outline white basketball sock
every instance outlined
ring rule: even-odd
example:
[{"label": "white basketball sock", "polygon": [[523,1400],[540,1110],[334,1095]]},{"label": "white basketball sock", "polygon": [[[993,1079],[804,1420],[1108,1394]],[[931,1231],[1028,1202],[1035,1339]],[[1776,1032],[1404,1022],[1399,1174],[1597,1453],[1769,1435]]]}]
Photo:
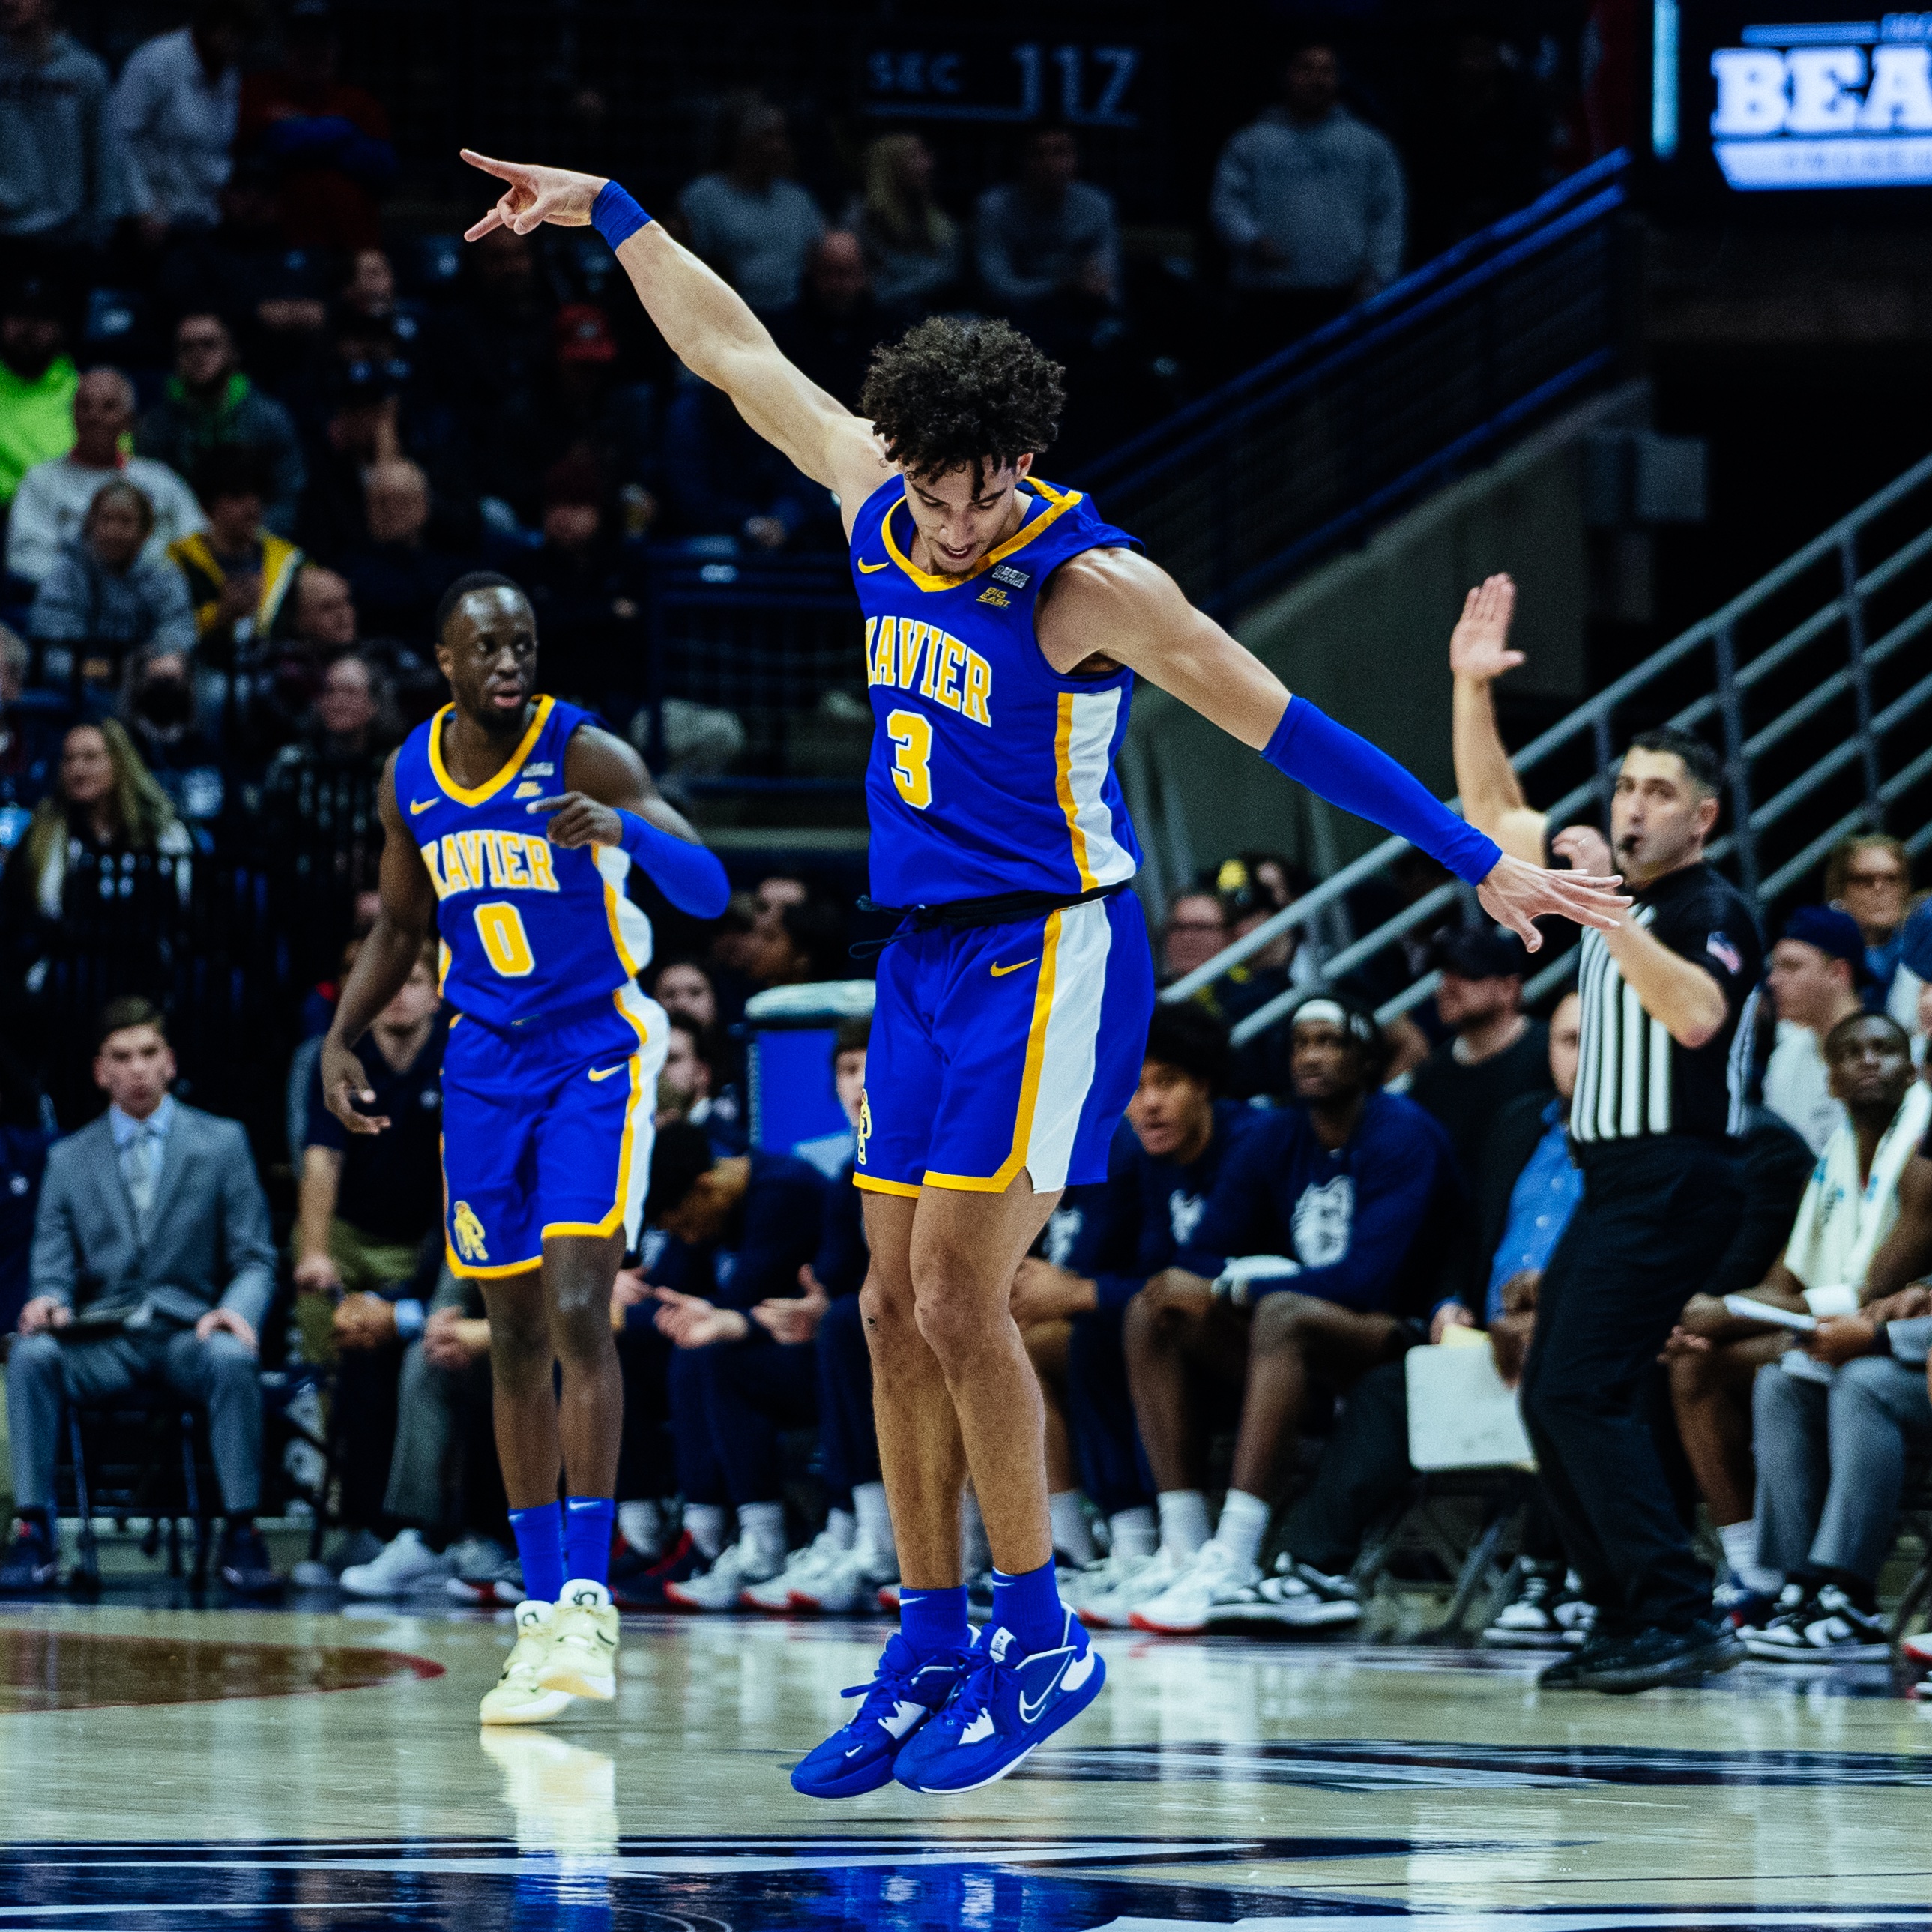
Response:
[{"label": "white basketball sock", "polygon": [[785,1526],[783,1502],[773,1501],[740,1504],[736,1510],[740,1540],[757,1555],[763,1563],[774,1568],[782,1564],[786,1553]]},{"label": "white basketball sock", "polygon": [[682,1511],[682,1527],[692,1537],[698,1551],[708,1559],[715,1559],[722,1549],[727,1511],[723,1505],[686,1503]]},{"label": "white basketball sock", "polygon": [[1082,1508],[1080,1492],[1069,1490],[1049,1496],[1049,1510],[1054,1550],[1082,1567],[1096,1561],[1098,1553],[1088,1520]]},{"label": "white basketball sock", "polygon": [[1187,1560],[1204,1546],[1210,1536],[1204,1493],[1196,1490],[1162,1492],[1157,1498],[1161,1545],[1176,1562]]},{"label": "white basketball sock", "polygon": [[1151,1556],[1158,1546],[1159,1538],[1154,1512],[1150,1506],[1141,1505],[1114,1513],[1108,1519],[1113,1552],[1118,1556]]},{"label": "white basketball sock", "polygon": [[963,1493],[962,1510],[962,1576],[969,1580],[988,1574],[993,1568],[992,1553],[982,1514],[974,1492],[969,1488]]},{"label": "white basketball sock", "polygon": [[895,1539],[885,1487],[882,1481],[854,1485],[852,1492],[854,1510],[856,1519],[858,1544],[865,1547],[896,1574],[898,1565]]},{"label": "white basketball sock", "polygon": [[1256,1564],[1270,1513],[1269,1504],[1249,1493],[1231,1489],[1226,1495],[1214,1538],[1246,1567]]},{"label": "white basketball sock", "polygon": [[633,1500],[619,1503],[616,1513],[619,1528],[627,1544],[639,1552],[653,1558],[661,1553],[663,1540],[662,1515],[658,1504],[654,1500]]},{"label": "white basketball sock", "polygon": [[856,1520],[853,1511],[835,1506],[830,1510],[825,1528],[832,1540],[833,1546],[842,1551],[848,1551],[854,1547],[856,1533]]},{"label": "white basketball sock", "polygon": [[1758,1538],[1756,1522],[1752,1519],[1718,1527],[1727,1566],[1738,1581],[1748,1588],[1768,1595],[1776,1595],[1784,1581],[1780,1574],[1761,1567],[1758,1560]]}]

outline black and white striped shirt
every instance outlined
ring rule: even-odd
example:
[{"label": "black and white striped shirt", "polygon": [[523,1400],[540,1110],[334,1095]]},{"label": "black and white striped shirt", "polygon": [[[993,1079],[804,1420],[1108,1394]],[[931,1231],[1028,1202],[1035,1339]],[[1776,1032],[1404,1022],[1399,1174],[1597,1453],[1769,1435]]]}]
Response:
[{"label": "black and white striped shirt", "polygon": [[1703,1047],[1685,1048],[1642,1006],[1599,931],[1586,928],[1580,950],[1578,988],[1582,1003],[1580,1060],[1570,1130],[1582,1149],[1682,1134],[1715,1139],[1742,1132],[1755,998],[1762,964],[1762,945],[1750,902],[1706,863],[1672,872],[1636,895],[1635,916],[1660,943],[1708,971],[1725,994],[1726,1023]]}]

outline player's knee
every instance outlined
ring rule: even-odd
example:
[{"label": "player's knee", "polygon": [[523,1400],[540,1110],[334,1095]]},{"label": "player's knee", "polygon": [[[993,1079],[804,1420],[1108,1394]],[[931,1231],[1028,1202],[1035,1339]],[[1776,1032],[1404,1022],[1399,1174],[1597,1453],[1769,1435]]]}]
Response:
[{"label": "player's knee", "polygon": [[1286,1292],[1262,1297],[1255,1308],[1251,1325],[1251,1352],[1263,1353],[1306,1347],[1322,1322],[1324,1306],[1313,1298]]},{"label": "player's knee", "polygon": [[1006,1317],[1004,1304],[992,1308],[962,1294],[948,1292],[944,1280],[922,1287],[915,1298],[914,1316],[919,1334],[944,1367],[965,1361],[983,1347],[994,1322]]},{"label": "player's knee", "polygon": [[914,1316],[914,1298],[909,1283],[902,1285],[896,1283],[874,1268],[868,1275],[858,1297],[859,1316],[870,1344],[902,1342],[918,1333]]},{"label": "player's knee", "polygon": [[9,1372],[28,1381],[58,1378],[62,1366],[62,1346],[52,1334],[44,1331],[14,1337],[8,1359]]},{"label": "player's knee", "polygon": [[224,1388],[253,1382],[257,1370],[256,1358],[232,1336],[218,1332],[201,1343],[207,1375],[213,1384]]}]

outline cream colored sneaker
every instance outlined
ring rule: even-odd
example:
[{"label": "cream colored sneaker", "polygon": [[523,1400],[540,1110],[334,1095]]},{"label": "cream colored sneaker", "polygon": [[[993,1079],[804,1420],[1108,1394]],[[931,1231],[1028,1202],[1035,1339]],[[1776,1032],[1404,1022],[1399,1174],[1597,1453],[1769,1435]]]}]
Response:
[{"label": "cream colored sneaker", "polygon": [[546,1689],[596,1700],[609,1701],[616,1696],[615,1667],[619,1643],[620,1617],[606,1586],[586,1579],[566,1582],[553,1613],[549,1649],[538,1671],[538,1682]]},{"label": "cream colored sneaker", "polygon": [[496,1684],[482,1700],[479,1717],[483,1725],[539,1724],[556,1718],[568,1707],[572,1699],[567,1689],[548,1688],[540,1682],[539,1670],[550,1659],[554,1638],[554,1616],[559,1606],[532,1599],[518,1604],[513,1616],[518,1636]]}]

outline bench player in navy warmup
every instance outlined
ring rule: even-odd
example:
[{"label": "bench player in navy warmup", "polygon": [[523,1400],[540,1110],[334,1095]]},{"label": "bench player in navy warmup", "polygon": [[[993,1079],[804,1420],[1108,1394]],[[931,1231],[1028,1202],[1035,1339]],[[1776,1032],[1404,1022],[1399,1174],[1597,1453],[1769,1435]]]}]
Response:
[{"label": "bench player in navy warmup", "polygon": [[481,1711],[485,1724],[542,1724],[581,1698],[614,1698],[618,1621],[606,1588],[623,1396],[608,1316],[614,1274],[640,1224],[668,1022],[634,981],[652,952],[650,922],[626,890],[635,863],[682,910],[714,917],[729,899],[723,868],[656,790],[637,754],[572,706],[536,693],[536,622],[527,598],[509,578],[480,572],[452,584],[437,614],[436,651],[452,699],[393,754],[382,780],[381,911],[346,986],[322,1055],[321,1080],[327,1104],[353,1132],[376,1133],[388,1123],[357,1109],[374,1099],[354,1048],[407,974],[433,922],[441,938],[443,995],[454,1012],[444,1062],[446,1247],[452,1269],[479,1281],[489,1310],[496,1436],[525,1582],[515,1646]]},{"label": "bench player in navy warmup", "polygon": [[[613,248],[654,323],[688,368],[726,393],[748,423],[841,502],[862,613],[876,726],[867,781],[872,897],[907,914],[881,963],[857,1166],[872,1259],[863,1298],[882,1461],[902,1567],[902,1622],[854,1719],[797,1766],[796,1788],[830,1798],[900,1782],[926,1792],[961,1791],[999,1778],[1093,1700],[1105,1672],[1054,1586],[1041,1397],[1009,1304],[1014,1272],[1065,1186],[1103,1179],[1111,1134],[1137,1082],[1154,993],[1145,925],[1128,887],[1140,856],[1113,770],[1135,674],[1144,675],[1336,803],[1401,832],[1477,886],[1490,914],[1536,943],[1532,919],[1550,913],[1606,925],[1622,903],[1611,879],[1552,873],[1504,854],[1382,754],[1288,692],[1082,496],[1034,476],[1061,406],[1059,369],[1006,325],[933,319],[875,357],[858,418],[790,366],[743,301],[611,182],[465,154],[504,185],[496,206],[468,234],[593,224]],[[996,1562],[992,1624],[970,1640],[960,1570],[958,1499],[969,1469]]]}]

